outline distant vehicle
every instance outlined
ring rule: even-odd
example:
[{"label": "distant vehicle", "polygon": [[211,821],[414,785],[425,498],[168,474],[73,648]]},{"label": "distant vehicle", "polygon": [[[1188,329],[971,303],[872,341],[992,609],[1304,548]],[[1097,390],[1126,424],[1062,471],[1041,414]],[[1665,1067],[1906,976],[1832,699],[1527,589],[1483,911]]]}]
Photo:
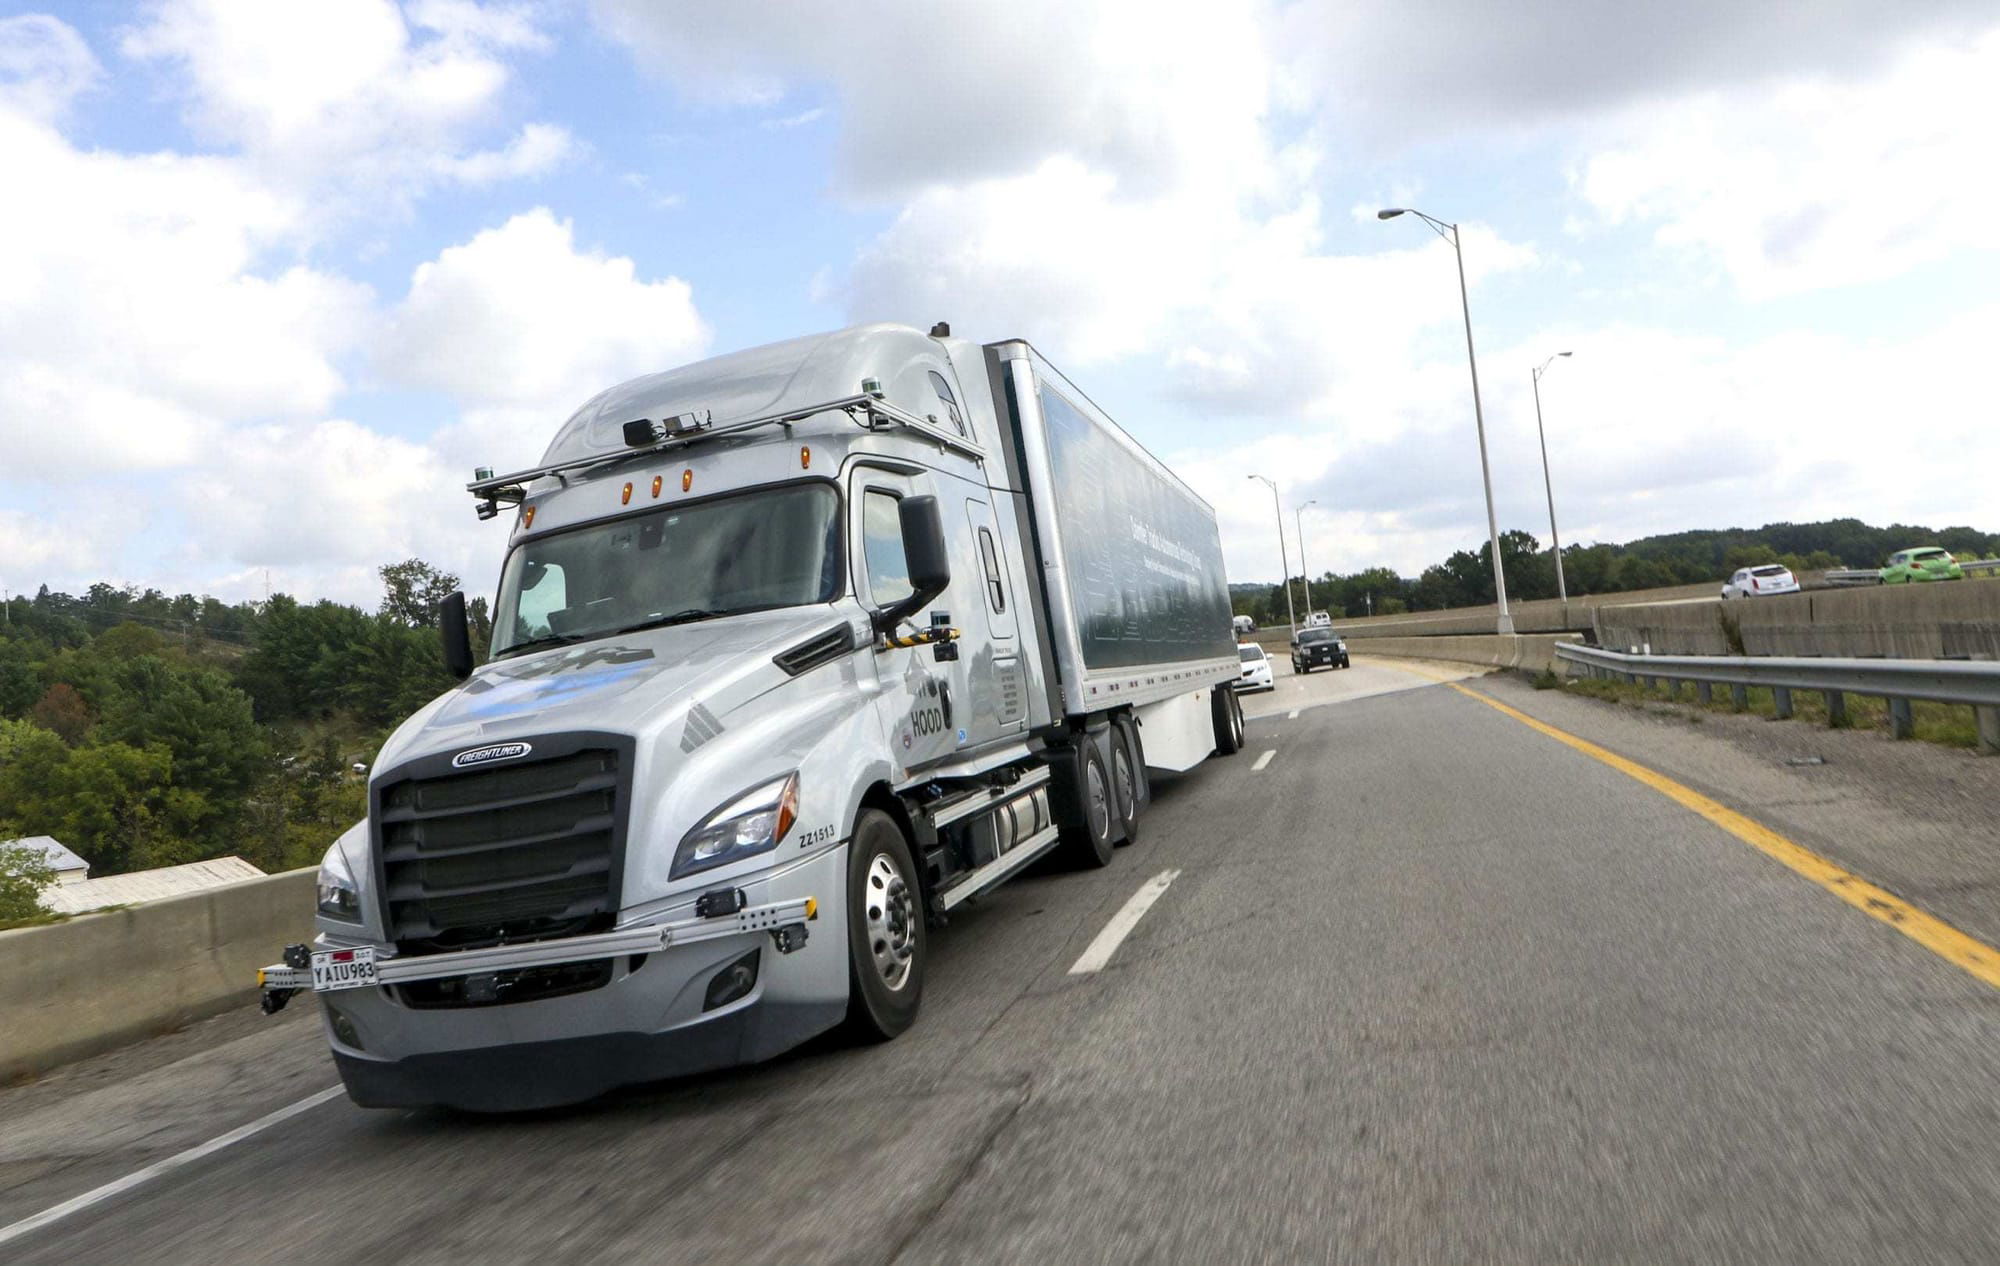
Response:
[{"label": "distant vehicle", "polygon": [[1256,631],[1257,626],[1251,616],[1245,615],[1235,615],[1232,622],[1234,631],[1239,635]]},{"label": "distant vehicle", "polygon": [[1268,657],[1262,646],[1255,643],[1239,643],[1238,648],[1241,665],[1241,675],[1236,687],[1237,694],[1265,690],[1274,690],[1275,686],[1273,671]]},{"label": "distant vehicle", "polygon": [[1312,628],[1320,628],[1329,627],[1331,623],[1330,614],[1325,611],[1310,612],[1303,627]]},{"label": "distant vehicle", "polygon": [[1907,549],[1892,555],[1880,573],[1881,584],[1895,584],[1963,579],[1963,570],[1954,557],[1943,548],[1933,546]]},{"label": "distant vehicle", "polygon": [[1725,599],[1799,592],[1800,587],[1792,572],[1788,568],[1778,565],[1766,565],[1737,570],[1722,588],[1721,597]]},{"label": "distant vehicle", "polygon": [[1344,669],[1349,667],[1349,655],[1343,639],[1329,627],[1308,627],[1300,630],[1293,638],[1290,645],[1292,667],[1296,673],[1309,674],[1314,667],[1331,666]]}]

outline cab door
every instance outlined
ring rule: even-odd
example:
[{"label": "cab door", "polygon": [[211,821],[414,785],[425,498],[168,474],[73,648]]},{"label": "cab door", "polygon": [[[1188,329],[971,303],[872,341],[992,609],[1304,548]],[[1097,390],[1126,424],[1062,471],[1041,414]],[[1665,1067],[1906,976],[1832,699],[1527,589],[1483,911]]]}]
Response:
[{"label": "cab door", "polygon": [[[938,660],[936,646],[891,647],[878,635],[872,652],[879,686],[877,710],[892,755],[907,775],[957,751],[967,694],[954,659]],[[901,533],[900,503],[905,497],[930,493],[928,478],[862,465],[850,477],[849,539],[857,543],[851,561],[856,594],[871,611],[881,609],[908,596],[912,591]],[[929,626],[936,615],[955,616],[954,601],[968,589],[963,580],[961,551],[952,542],[953,584],[897,630],[902,636]],[[948,535],[957,536],[948,513],[943,516]]]},{"label": "cab door", "polygon": [[1027,685],[1010,576],[1012,570],[991,504],[979,498],[968,498],[965,503],[973,557],[972,579],[978,581],[979,600],[968,602],[967,622],[982,621],[986,635],[983,644],[967,645],[967,677],[972,696],[971,741],[975,743],[1024,731],[1027,726]]}]

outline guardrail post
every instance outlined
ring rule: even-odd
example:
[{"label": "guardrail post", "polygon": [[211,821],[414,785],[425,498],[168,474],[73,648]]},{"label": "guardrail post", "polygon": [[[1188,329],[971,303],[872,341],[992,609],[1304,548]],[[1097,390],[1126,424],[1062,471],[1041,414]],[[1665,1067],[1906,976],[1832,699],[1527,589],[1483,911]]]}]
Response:
[{"label": "guardrail post", "polygon": [[2000,754],[2000,707],[1975,707],[1974,711],[1980,749],[1987,754]]},{"label": "guardrail post", "polygon": [[1911,737],[1914,731],[1912,702],[1907,698],[1890,697],[1888,701],[1891,723],[1891,736],[1896,739],[1903,739]]},{"label": "guardrail post", "polygon": [[1845,726],[1848,721],[1843,691],[1827,690],[1822,692],[1828,716],[1829,727],[1836,728]]},{"label": "guardrail post", "polygon": [[1773,688],[1775,714],[1778,719],[1790,719],[1794,715],[1791,691],[1790,687],[1778,686]]},{"label": "guardrail post", "polygon": [[1712,704],[1713,699],[1712,683],[1705,681],[1697,681],[1695,685],[1697,701],[1704,706]]},{"label": "guardrail post", "polygon": [[1747,686],[1740,683],[1733,683],[1730,688],[1732,709],[1736,711],[1743,711],[1748,707]]}]

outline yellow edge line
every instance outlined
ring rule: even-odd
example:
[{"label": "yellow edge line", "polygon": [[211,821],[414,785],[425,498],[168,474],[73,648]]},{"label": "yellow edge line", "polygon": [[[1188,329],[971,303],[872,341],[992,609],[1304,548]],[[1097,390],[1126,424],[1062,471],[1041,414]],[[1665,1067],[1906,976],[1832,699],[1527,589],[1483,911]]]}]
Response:
[{"label": "yellow edge line", "polygon": [[1447,682],[1450,687],[1646,785],[1704,817],[1727,832],[1991,986],[2000,988],[2000,952],[1741,814],[1661,774],[1539,720],[1493,698],[1454,682]]}]

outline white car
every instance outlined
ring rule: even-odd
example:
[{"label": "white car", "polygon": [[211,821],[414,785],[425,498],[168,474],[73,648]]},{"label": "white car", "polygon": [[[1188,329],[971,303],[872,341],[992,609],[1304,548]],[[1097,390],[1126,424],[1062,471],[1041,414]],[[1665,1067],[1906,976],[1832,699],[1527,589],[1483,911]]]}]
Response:
[{"label": "white car", "polygon": [[1253,643],[1239,643],[1238,648],[1242,666],[1237,688],[1238,694],[1262,690],[1273,690],[1275,686],[1273,672],[1268,656],[1261,645]]},{"label": "white car", "polygon": [[1722,588],[1721,597],[1725,599],[1800,592],[1800,587],[1793,574],[1786,567],[1779,565],[1764,565],[1737,570]]}]

